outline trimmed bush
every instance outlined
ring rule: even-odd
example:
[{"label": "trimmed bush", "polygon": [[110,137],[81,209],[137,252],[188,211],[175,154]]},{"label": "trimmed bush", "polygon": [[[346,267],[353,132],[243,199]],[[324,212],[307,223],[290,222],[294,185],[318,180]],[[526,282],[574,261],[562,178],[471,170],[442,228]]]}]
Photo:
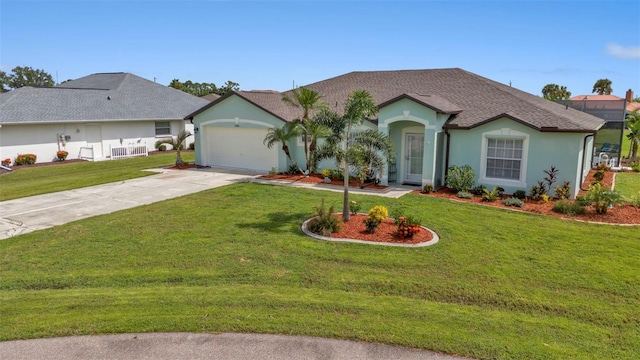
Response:
[{"label": "trimmed bush", "polygon": [[463,191],[467,191],[473,187],[475,174],[473,169],[468,165],[459,166],[453,165],[449,167],[446,179],[447,186],[448,186],[456,192]]},{"label": "trimmed bush", "polygon": [[423,192],[428,193],[430,193],[434,191],[434,186],[431,184],[425,184],[423,188]]},{"label": "trimmed bush", "polygon": [[553,205],[552,211],[568,215],[575,216],[585,214],[586,212],[585,206],[578,202],[573,202],[566,200],[560,200]]},{"label": "trimmed bush", "polygon": [[524,202],[521,200],[514,197],[510,197],[502,200],[502,204],[506,205],[507,206],[511,206],[522,207],[524,206]]},{"label": "trimmed bush", "polygon": [[15,165],[24,165],[35,164],[37,157],[35,154],[20,154],[16,157],[15,161]]},{"label": "trimmed bush", "polygon": [[456,195],[458,198],[471,199],[473,198],[473,194],[467,191],[459,191]]},{"label": "trimmed bush", "polygon": [[526,191],[521,189],[517,189],[513,194],[513,198],[514,197],[518,199],[523,200],[526,198]]},{"label": "trimmed bush", "polygon": [[324,169],[321,171],[321,175],[324,177],[331,179],[334,177],[334,169]]}]

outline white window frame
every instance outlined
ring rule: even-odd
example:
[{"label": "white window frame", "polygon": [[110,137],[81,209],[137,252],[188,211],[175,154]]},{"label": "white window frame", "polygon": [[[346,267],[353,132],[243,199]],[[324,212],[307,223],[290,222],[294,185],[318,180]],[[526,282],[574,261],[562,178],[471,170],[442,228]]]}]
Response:
[{"label": "white window frame", "polygon": [[[169,121],[156,121],[155,124],[155,136],[158,137],[167,137],[171,136],[171,122]],[[168,133],[164,134],[159,134],[158,131],[160,129],[168,129]],[[166,122],[167,126],[157,126],[160,124],[165,124]]]},{"label": "white window frame", "polygon": [[[529,139],[529,134],[508,128],[503,128],[501,129],[482,133],[482,140],[480,174],[478,182],[483,185],[506,186],[512,187],[527,188],[526,177],[526,173],[528,165]],[[520,175],[518,180],[511,179],[493,178],[487,176],[487,152],[489,139],[497,139],[522,140],[522,155],[520,167]]]}]

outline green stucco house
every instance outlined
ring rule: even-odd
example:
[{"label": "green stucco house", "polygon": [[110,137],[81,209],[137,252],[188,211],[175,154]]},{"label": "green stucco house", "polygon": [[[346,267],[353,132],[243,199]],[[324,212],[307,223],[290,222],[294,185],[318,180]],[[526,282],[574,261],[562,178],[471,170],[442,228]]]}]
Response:
[{"label": "green stucco house", "polygon": [[[508,193],[521,189],[526,191],[545,176],[543,171],[553,166],[559,169],[559,184],[568,180],[575,196],[590,167],[595,132],[604,124],[601,119],[460,69],[448,69],[353,72],[304,86],[323,95],[322,100],[339,113],[349,93],[354,90],[367,90],[375,99],[379,109],[377,117],[363,124],[367,128],[375,128],[391,137],[395,148],[391,163],[380,177],[383,185],[395,182],[420,185],[431,184],[437,188],[445,185],[446,169],[452,165],[470,165],[476,173],[475,182],[490,188],[500,185]],[[196,135],[196,162],[201,165],[267,171],[273,168],[283,171],[290,165],[279,147],[269,149],[262,143],[268,128],[277,127],[300,117],[300,110],[281,101],[283,93],[272,91],[238,91],[223,96],[186,117],[193,122]],[[302,138],[288,144],[296,161],[304,163]],[[335,164],[321,163],[319,168],[335,168]]]}]

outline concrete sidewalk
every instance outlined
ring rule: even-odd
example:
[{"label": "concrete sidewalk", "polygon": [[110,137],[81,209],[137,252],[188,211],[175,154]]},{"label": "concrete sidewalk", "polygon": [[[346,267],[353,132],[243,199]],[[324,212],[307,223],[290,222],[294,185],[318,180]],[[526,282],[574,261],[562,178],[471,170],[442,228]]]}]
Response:
[{"label": "concrete sidewalk", "polygon": [[428,351],[379,344],[299,336],[227,333],[219,334],[179,333],[144,333],[96,336],[83,336],[0,342],[0,359],[50,359],[83,360],[87,359],[168,360],[214,359],[237,360],[269,359],[286,360],[309,359],[338,360],[457,360],[465,358]]}]

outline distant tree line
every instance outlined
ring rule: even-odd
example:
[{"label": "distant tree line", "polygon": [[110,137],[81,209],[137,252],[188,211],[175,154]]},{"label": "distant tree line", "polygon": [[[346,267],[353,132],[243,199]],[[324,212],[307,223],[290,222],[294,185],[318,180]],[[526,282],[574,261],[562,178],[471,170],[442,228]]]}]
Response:
[{"label": "distant tree line", "polygon": [[185,81],[187,82],[182,82],[178,79],[173,79],[168,86],[185,92],[195,96],[201,97],[206,95],[213,94],[224,95],[230,92],[239,90],[239,84],[232,81],[228,81],[223,85],[219,87],[212,83],[203,83],[193,82],[190,80]]},{"label": "distant tree line", "polygon": [[[562,86],[555,84],[548,84],[543,87],[542,92],[543,98],[554,101],[561,100],[569,100],[571,96],[571,92],[567,90],[567,86]],[[612,85],[612,81],[606,78],[597,80],[593,86],[592,93],[596,93],[599,95],[610,95],[613,91],[611,85]]]},{"label": "distant tree line", "polygon": [[10,73],[6,73],[5,71],[0,71],[0,93],[2,93],[25,86],[44,87],[51,87],[55,85],[52,75],[40,69],[34,69],[30,67],[25,67],[17,66],[12,69]]}]

